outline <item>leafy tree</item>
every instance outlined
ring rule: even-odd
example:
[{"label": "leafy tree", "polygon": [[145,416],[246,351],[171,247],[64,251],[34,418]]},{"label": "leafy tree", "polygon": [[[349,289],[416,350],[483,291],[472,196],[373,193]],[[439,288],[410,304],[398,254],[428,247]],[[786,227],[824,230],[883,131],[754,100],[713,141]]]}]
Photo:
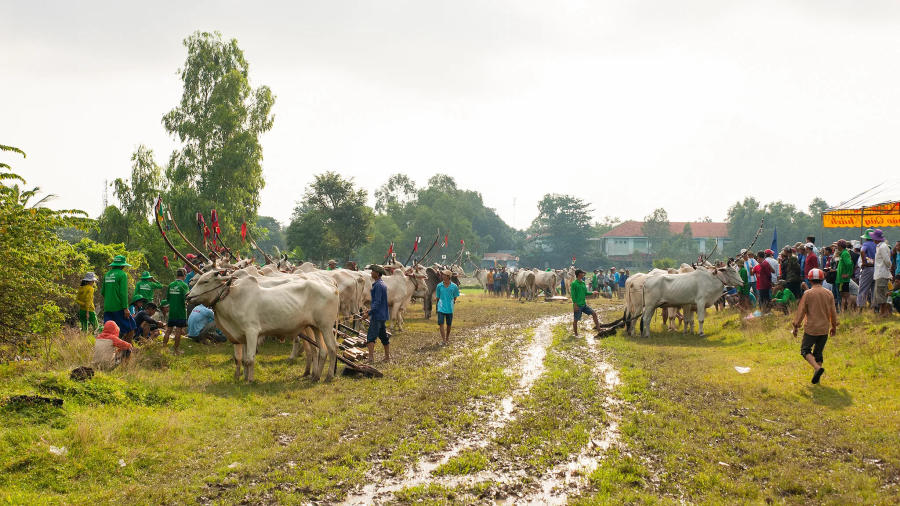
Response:
[{"label": "leafy tree", "polygon": [[366,205],[367,193],[362,189],[356,190],[352,179],[345,179],[333,171],[315,176],[315,180],[306,191],[303,200],[295,209],[288,233],[288,247],[300,246],[305,253],[318,260],[324,260],[328,255],[347,259],[361,246],[368,241],[373,218],[372,210]]},{"label": "leafy tree", "polygon": [[[259,204],[259,192],[264,184],[261,164],[262,150],[258,136],[272,128],[274,96],[268,87],[251,88],[249,81],[249,65],[235,38],[223,42],[221,34],[197,31],[183,41],[188,55],[181,73],[183,92],[179,105],[162,118],[167,132],[182,142],[182,147],[172,154],[165,174],[171,185],[168,192],[168,201],[174,216],[181,223],[192,223],[197,211],[207,212],[214,207],[218,211],[223,238],[232,245],[239,244],[239,228],[243,219],[253,224]],[[186,234],[197,233],[193,227],[182,227]]]},{"label": "leafy tree", "polygon": [[546,194],[538,204],[539,215],[533,220],[529,232],[536,238],[526,255],[530,263],[540,264],[544,262],[557,266],[569,264],[572,256],[577,256],[588,250],[588,237],[591,231],[591,221],[589,204],[578,198],[570,195]]},{"label": "leafy tree", "polygon": [[[254,237],[259,247],[268,254],[272,255],[275,250],[286,251],[285,230],[275,218],[267,216],[258,216],[256,223],[256,229]],[[263,258],[257,258],[262,262]]]},{"label": "leafy tree", "polygon": [[407,175],[399,173],[391,175],[388,181],[378,188],[374,193],[375,199],[375,211],[378,213],[385,213],[393,210],[397,210],[415,199],[417,191],[415,184]]},{"label": "leafy tree", "polygon": [[651,254],[658,252],[664,243],[670,236],[670,224],[666,210],[662,208],[657,208],[649,215],[644,218],[644,222],[642,226],[642,232],[650,240],[650,248]]},{"label": "leafy tree", "polygon": [[686,223],[683,228],[681,234],[670,235],[661,242],[656,256],[673,259],[680,264],[681,262],[690,263],[696,260],[698,252],[698,247],[696,242],[694,241],[690,223]]},{"label": "leafy tree", "polygon": [[[43,206],[53,197],[49,194],[38,199],[40,188],[23,189],[18,183],[25,184],[25,179],[13,172],[8,164],[0,162],[0,309],[0,354],[5,355],[22,351],[29,337],[41,333],[46,336],[58,332],[64,315],[59,308],[70,306],[74,292],[74,283],[83,273],[87,264],[85,257],[77,252],[73,246],[59,238],[54,231],[62,227],[88,228],[89,223],[84,212],[77,210],[52,210]],[[26,156],[21,150],[10,146],[0,145],[0,152],[11,152]]]},{"label": "leafy tree", "polygon": [[120,204],[120,211],[132,222],[140,221],[146,223],[151,215],[154,198],[161,193],[162,185],[162,169],[156,164],[152,151],[142,144],[132,155],[132,170],[130,179],[117,178],[113,183],[114,193]]}]

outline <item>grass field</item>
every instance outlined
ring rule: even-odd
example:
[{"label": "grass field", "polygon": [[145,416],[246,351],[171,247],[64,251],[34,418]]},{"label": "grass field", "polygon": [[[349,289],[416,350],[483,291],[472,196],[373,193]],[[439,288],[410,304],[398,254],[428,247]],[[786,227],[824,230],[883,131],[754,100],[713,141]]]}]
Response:
[{"label": "grass field", "polygon": [[[69,369],[87,361],[92,338],[71,334],[56,347],[52,366],[37,360],[0,365],[0,396],[39,394],[64,399],[64,406],[38,408],[5,403],[0,408],[0,500],[11,503],[280,503],[339,502],[360,492],[366,483],[399,485],[377,502],[475,503],[538,497],[559,468],[587,453],[594,465],[561,488],[569,502],[812,503],[899,503],[900,491],[900,323],[855,315],[843,319],[837,336],[828,341],[822,385],[809,385],[811,370],[803,361],[785,316],[774,316],[745,323],[730,310],[709,317],[706,338],[656,332],[648,339],[615,336],[601,341],[573,337],[565,319],[553,324],[540,358],[541,372],[523,389],[528,351],[539,348],[537,328],[542,318],[570,313],[568,303],[520,303],[483,297],[475,290],[465,290],[457,309],[453,344],[441,348],[435,322],[423,320],[420,306],[411,309],[407,330],[393,338],[394,363],[379,365],[386,377],[377,380],[342,376],[327,384],[301,377],[304,364],[289,362],[290,343],[266,342],[258,355],[256,384],[233,381],[230,347],[191,345],[177,358],[155,346],[142,349],[128,366],[80,384],[67,378]],[[612,362],[621,380],[610,401],[597,363]],[[618,419],[618,440],[608,449],[591,445]],[[423,480],[405,480],[437,454],[446,457]],[[504,405],[512,415],[498,423],[492,416]],[[616,301],[601,301],[602,307],[616,312]],[[50,446],[66,448],[64,455],[51,454]],[[750,367],[750,373],[739,375],[734,366]]]}]

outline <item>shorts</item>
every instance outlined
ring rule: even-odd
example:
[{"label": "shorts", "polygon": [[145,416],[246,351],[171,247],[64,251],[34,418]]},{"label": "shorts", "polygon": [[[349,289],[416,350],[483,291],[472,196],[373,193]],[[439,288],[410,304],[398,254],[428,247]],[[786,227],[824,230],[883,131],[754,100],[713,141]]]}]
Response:
[{"label": "shorts", "polygon": [[759,289],[759,305],[768,305],[771,301],[771,289]]},{"label": "shorts", "polygon": [[446,322],[447,326],[452,326],[453,313],[449,313],[437,312],[437,321],[438,325],[442,325]]},{"label": "shorts", "polygon": [[574,310],[574,321],[580,321],[582,313],[594,316],[595,312],[589,306],[585,305],[578,308]]},{"label": "shorts", "polygon": [[822,364],[823,362],[823,351],[829,335],[816,336],[812,336],[806,333],[804,333],[801,345],[801,355],[805,358],[807,354],[812,354],[817,363]]},{"label": "shorts", "polygon": [[840,286],[839,291],[841,293],[849,293],[850,289],[850,287],[849,282],[845,282]]},{"label": "shorts", "polygon": [[119,328],[119,335],[120,337],[131,331],[136,330],[136,324],[133,318],[125,316],[125,310],[123,310],[108,312],[110,311],[104,312],[104,323],[108,321],[114,321]]},{"label": "shorts", "polygon": [[175,319],[173,320],[168,320],[167,324],[167,328],[186,328],[187,326],[187,319]]},{"label": "shorts", "polygon": [[379,338],[383,345],[389,345],[389,338],[386,329],[386,321],[371,319],[370,322],[367,334],[367,343],[375,343]]},{"label": "shorts", "polygon": [[886,278],[882,279],[875,279],[874,285],[873,306],[878,306],[882,304],[886,304],[889,302],[887,297],[888,295],[888,283],[890,280]]}]

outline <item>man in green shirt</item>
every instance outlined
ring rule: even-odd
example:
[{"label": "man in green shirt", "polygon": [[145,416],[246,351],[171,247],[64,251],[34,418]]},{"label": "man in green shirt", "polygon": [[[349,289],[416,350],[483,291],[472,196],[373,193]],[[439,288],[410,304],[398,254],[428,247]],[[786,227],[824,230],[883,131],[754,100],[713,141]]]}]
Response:
[{"label": "man in green shirt", "polygon": [[133,336],[136,326],[128,308],[128,277],[122,267],[129,266],[124,255],[117,255],[110,265],[111,269],[106,273],[101,290],[104,300],[104,323],[111,320],[116,322],[119,329],[119,337],[128,342]]},{"label": "man in green shirt", "polygon": [[788,314],[790,306],[797,300],[792,291],[792,290],[786,288],[786,282],[783,280],[779,280],[776,286],[775,294],[772,300],[774,307],[781,309],[786,314]]},{"label": "man in green shirt", "polygon": [[[573,330],[576,337],[578,336],[578,323],[581,318],[582,313],[588,314],[593,317],[595,328],[599,334],[600,328],[600,323],[596,312],[586,305],[587,288],[584,281],[585,273],[582,269],[577,269],[575,273],[577,278],[570,284],[570,292],[573,303],[574,318],[573,323]],[[592,294],[596,293],[594,290]]]},{"label": "man in green shirt", "polygon": [[169,284],[167,290],[167,299],[169,310],[166,331],[163,341],[163,347],[167,346],[170,334],[174,333],[174,342],[173,353],[177,354],[181,354],[180,345],[181,338],[187,326],[186,296],[190,289],[185,280],[186,271],[182,268],[176,272],[176,280]]},{"label": "man in green shirt", "polygon": [[140,280],[135,285],[134,297],[135,296],[141,295],[147,302],[154,302],[154,291],[165,288],[163,284],[158,283],[152,275],[148,271],[144,271],[141,276]]}]

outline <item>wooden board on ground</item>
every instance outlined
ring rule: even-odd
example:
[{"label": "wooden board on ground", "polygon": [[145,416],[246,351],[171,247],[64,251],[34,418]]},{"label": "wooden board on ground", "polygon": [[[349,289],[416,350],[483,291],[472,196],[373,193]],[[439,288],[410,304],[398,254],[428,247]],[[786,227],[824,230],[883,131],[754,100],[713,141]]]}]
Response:
[{"label": "wooden board on ground", "polygon": [[554,296],[552,297],[545,297],[545,301],[549,302],[550,301],[566,301],[571,300],[567,297],[563,296]]},{"label": "wooden board on ground", "polygon": [[[362,350],[355,348],[341,346],[341,351],[336,355],[337,360],[344,364],[347,368],[370,376],[379,377],[383,377],[383,373],[362,361],[367,357],[367,353]],[[300,333],[299,337],[305,340],[317,348],[319,348],[318,342]]]}]

